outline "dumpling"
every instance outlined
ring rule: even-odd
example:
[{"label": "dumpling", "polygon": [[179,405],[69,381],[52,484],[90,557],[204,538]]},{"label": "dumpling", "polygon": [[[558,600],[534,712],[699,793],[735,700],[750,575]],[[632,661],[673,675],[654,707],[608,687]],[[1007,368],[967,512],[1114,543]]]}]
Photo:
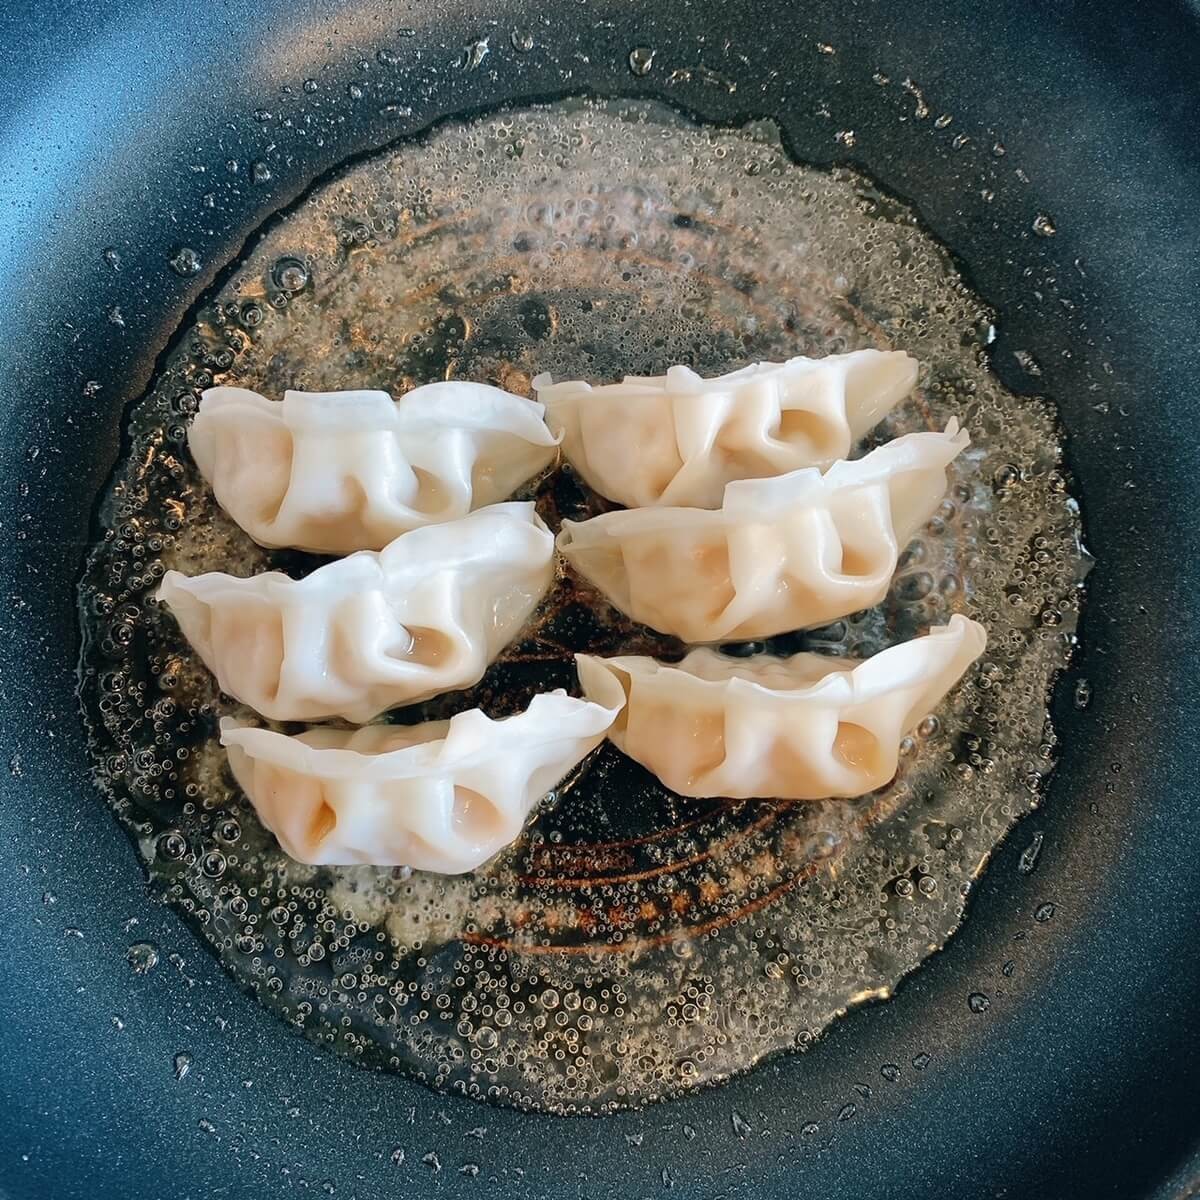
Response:
[{"label": "dumpling", "polygon": [[686,366],[671,366],[664,377],[627,377],[620,383],[594,387],[578,380],[554,384],[547,373],[533,380],[551,429],[562,434],[565,455],[595,492],[629,507],[664,505],[717,508],[726,484],[737,479],[769,477],[811,466],[825,466],[850,454],[851,446],[912,390],[919,370],[916,360],[899,351],[862,350],[818,359],[796,357],[782,363],[758,363],[716,378],[704,379]]},{"label": "dumpling", "polygon": [[946,467],[970,441],[953,419],[943,433],[914,433],[893,440],[860,459],[835,463],[824,475],[813,467],[770,479],[729,482],[721,509],[657,508],[613,511],[583,522],[564,521],[557,545],[571,564],[626,614],[657,630],[693,643],[747,640],[820,625],[880,602],[886,593],[901,550],[935,510],[946,488]]},{"label": "dumpling", "polygon": [[360,549],[379,550],[401,534],[418,527],[463,517],[470,511],[502,500],[555,457],[558,442],[545,425],[541,404],[477,382],[453,381],[420,386],[394,402],[386,392],[369,390],[317,393],[286,391],[281,403],[240,387],[207,389],[187,436],[192,455],[222,508],[257,542],[268,547],[293,547],[338,556]]},{"label": "dumpling", "polygon": [[580,654],[576,660],[585,696],[609,708],[626,704],[608,734],[617,747],[655,774],[669,789],[688,797],[809,799],[858,796],[886,784],[897,771],[899,742],[935,707],[987,645],[984,627],[958,614],[947,625],[861,661],[804,653],[785,658],[729,658],[707,648],[695,649],[674,666],[641,655],[603,659]]},{"label": "dumpling", "polygon": [[428,871],[459,873],[474,869],[517,837],[532,807],[602,740],[616,709],[556,692],[538,694],[523,713],[495,721],[476,708],[448,720],[410,726],[374,725],[353,731],[317,727],[294,737],[224,718],[220,726],[232,771],[264,823],[291,857],[315,865],[405,865]]},{"label": "dumpling", "polygon": [[359,724],[390,708],[477,683],[494,657],[515,636],[549,586],[553,570],[553,539],[530,503],[509,502],[484,509],[453,522],[421,528],[400,536],[379,553],[363,551],[322,567],[297,582],[276,571],[244,579],[217,572],[191,577],[168,570],[156,595],[169,606],[183,632],[225,692],[274,721],[308,721],[337,717]]}]

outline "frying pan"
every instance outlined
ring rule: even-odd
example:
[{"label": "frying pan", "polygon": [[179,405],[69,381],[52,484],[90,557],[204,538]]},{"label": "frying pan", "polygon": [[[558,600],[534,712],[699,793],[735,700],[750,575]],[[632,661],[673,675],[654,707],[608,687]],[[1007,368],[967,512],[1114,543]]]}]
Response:
[{"label": "frying pan", "polygon": [[[0,199],[3,577],[0,875],[6,886],[0,933],[0,1197],[509,1195],[523,1197],[851,1195],[857,1197],[1193,1196],[1199,1184],[1200,821],[1195,815],[1199,523],[1192,497],[1200,456],[1190,424],[1200,377],[1195,329],[1200,285],[1200,11],[1192,4],[780,4],[659,3],[642,11],[602,0],[540,8],[519,3],[397,5],[309,0],[227,0],[210,6],[113,0],[98,6],[9,4],[4,11]],[[141,392],[184,314],[253,229],[329,168],[446,115],[575,92],[661,96],[709,121],[774,116],[797,155],[814,163],[851,159],[913,204],[1000,315],[993,367],[1012,389],[1045,391],[1059,402],[1096,565],[1073,674],[1060,680],[1053,705],[1063,753],[1043,808],[1019,826],[981,879],[964,929],[887,1003],[850,1013],[805,1055],[777,1059],[723,1086],[640,1111],[576,1120],[493,1109],[355,1067],[297,1038],[240,992],[175,915],[146,890],[135,855],[93,788],[74,693],[76,583],[95,497],[114,462],[123,408]],[[302,115],[305,77],[336,98],[403,29],[412,54],[386,81],[409,115],[336,101],[266,133],[252,114],[286,100]],[[977,161],[908,110],[881,104],[875,72],[910,81],[977,144],[1003,143],[1009,165],[989,202],[978,195]],[[736,92],[667,71],[719,59]],[[124,956],[132,941],[155,942],[163,961],[136,975]],[[181,245],[199,250],[203,269],[184,279],[166,266]],[[1073,309],[1037,287],[1033,275],[1072,278]],[[491,53],[471,72],[454,67],[465,47],[487,37]],[[269,162],[269,178],[230,177],[228,160]],[[853,149],[833,141],[824,106],[857,135]],[[632,74],[628,54],[652,46],[660,69]],[[1036,871],[1016,870],[1035,832],[1044,836]],[[1035,213],[1053,214],[1054,237],[1031,233]],[[972,1012],[966,997],[981,988],[993,997],[986,1013]],[[1086,711],[1071,703],[1079,677],[1092,686]],[[1020,348],[1042,366],[1033,380],[1013,353]],[[1049,900],[1053,921],[1031,918]]]}]

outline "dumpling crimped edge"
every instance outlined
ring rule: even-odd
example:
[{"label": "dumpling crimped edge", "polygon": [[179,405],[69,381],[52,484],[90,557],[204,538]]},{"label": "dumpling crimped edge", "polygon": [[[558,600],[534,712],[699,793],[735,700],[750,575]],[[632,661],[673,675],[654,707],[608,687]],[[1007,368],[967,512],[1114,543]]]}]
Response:
[{"label": "dumpling crimped edge", "polygon": [[[522,741],[539,744],[604,736],[625,701],[613,708],[592,699],[571,697],[562,689],[536,694],[524,711],[505,718],[490,718],[478,708],[464,711],[445,721],[422,723],[422,727],[440,726],[438,735],[429,740],[387,751],[374,751],[354,747],[357,738],[361,746],[386,732],[401,732],[404,727],[371,724],[353,731],[345,745],[337,747],[311,746],[298,737],[230,717],[220,719],[220,742],[225,747],[237,746],[256,759],[293,772],[324,779],[349,779],[373,782],[418,778],[478,765],[497,753],[508,755],[519,749]],[[565,721],[584,724],[567,732],[557,732]],[[536,725],[542,732],[530,733]]]},{"label": "dumpling crimped edge", "polygon": [[[674,528],[682,515],[690,524],[722,526],[775,515],[801,507],[814,507],[828,502],[836,492],[882,482],[909,469],[934,470],[948,466],[971,443],[969,432],[952,416],[943,431],[924,431],[903,435],[881,445],[859,459],[839,460],[824,471],[816,467],[805,467],[773,477],[737,480],[725,484],[723,504],[719,510],[669,505],[619,509],[581,521],[564,519],[555,543],[558,550],[564,553],[578,545],[581,531],[595,537],[617,537]],[[920,454],[934,447],[939,451],[927,461],[917,461]]]},{"label": "dumpling crimped edge", "polygon": [[[987,645],[987,633],[983,625],[961,614],[953,614],[946,625],[932,627],[922,637],[887,648],[866,659],[855,660],[852,668],[837,665],[846,661],[830,657],[830,672],[813,682],[794,687],[769,687],[754,678],[756,659],[731,659],[708,647],[695,648],[679,663],[667,663],[645,656],[618,656],[607,658],[577,653],[577,668],[585,694],[614,698],[614,688],[625,695],[624,687],[613,676],[614,669],[630,677],[677,676],[686,687],[745,694],[784,705],[800,700],[825,700],[839,705],[860,704],[888,691],[920,681],[920,663],[914,660],[904,675],[896,677],[895,663],[908,663],[912,656],[903,652],[916,641],[958,641],[970,654],[970,662],[980,657]],[[726,677],[709,678],[694,669],[698,663],[716,660],[728,664]],[[764,656],[757,660],[758,670],[775,666],[785,673],[788,658]]]}]

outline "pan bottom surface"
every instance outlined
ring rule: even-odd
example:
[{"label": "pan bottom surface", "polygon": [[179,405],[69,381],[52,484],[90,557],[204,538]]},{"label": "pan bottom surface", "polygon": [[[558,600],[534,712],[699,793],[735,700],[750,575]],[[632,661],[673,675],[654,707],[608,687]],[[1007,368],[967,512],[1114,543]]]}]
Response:
[{"label": "pan bottom surface", "polygon": [[[1037,803],[1056,751],[1045,696],[1071,653],[1087,562],[1051,405],[1005,390],[987,366],[994,318],[909,210],[857,173],[796,165],[768,122],[730,130],[696,125],[659,104],[571,100],[442,126],[325,180],[265,230],[193,318],[132,418],[123,454],[101,505],[98,541],[81,588],[82,693],[98,780],[159,886],[240,982],[291,1024],[364,1064],[408,1073],[437,1088],[549,1112],[610,1112],[727,1078],[779,1050],[804,1048],[848,1006],[884,996],[957,928],[974,881],[1005,832]],[[284,856],[234,785],[215,735],[218,716],[234,710],[151,595],[165,569],[306,572],[320,559],[258,548],[220,512],[186,450],[186,424],[204,387],[229,382],[278,398],[285,389],[406,388],[443,377],[483,380],[526,393],[536,372],[604,381],[686,362],[705,374],[802,353],[819,355],[869,346],[906,349],[923,361],[918,390],[871,435],[874,442],[960,418],[973,443],[953,466],[944,505],[908,549],[885,604],[829,627],[735,650],[868,655],[965,611],[988,626],[989,650],[945,704],[903,744],[903,767],[890,786],[857,800],[799,804],[680,799],[607,744],[550,795],[519,842],[475,874],[450,879],[399,870],[307,868]],[[479,704],[493,716],[518,711],[539,690],[574,686],[573,653],[679,655],[683,646],[630,623],[583,584],[562,573],[531,625],[475,688],[389,715],[399,721],[440,718]],[[526,488],[552,529],[605,508],[567,468]]]}]

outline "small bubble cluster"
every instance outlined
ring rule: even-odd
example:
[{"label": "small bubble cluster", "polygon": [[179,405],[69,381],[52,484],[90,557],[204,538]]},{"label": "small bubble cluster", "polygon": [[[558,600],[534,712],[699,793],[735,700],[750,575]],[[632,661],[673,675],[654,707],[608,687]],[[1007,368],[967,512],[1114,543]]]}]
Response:
[{"label": "small bubble cluster", "polygon": [[[1044,697],[1070,655],[1086,560],[1049,404],[1007,393],[987,367],[994,320],[911,213],[858,173],[795,165],[768,124],[734,130],[699,127],[657,104],[580,101],[492,115],[386,151],[321,185],[266,232],[191,319],[147,396],[132,409],[126,450],[105,495],[81,594],[83,696],[97,778],[161,889],[239,981],[290,1024],[357,1062],[418,1077],[433,1087],[518,1106],[568,1112],[603,1111],[647,1102],[727,1077],[782,1049],[803,1049],[851,1003],[886,994],[958,927],[972,878],[1014,821],[1036,805],[1056,752]],[[443,377],[486,381],[526,393],[537,371],[604,381],[684,362],[712,374],[753,361],[873,346],[907,348],[923,362],[918,389],[871,435],[871,442],[961,419],[973,436],[937,512],[906,551],[886,602],[824,628],[729,650],[871,654],[964,611],[988,626],[989,650],[947,702],[905,739],[898,778],[861,799],[807,804],[681,800],[607,745],[549,796],[517,844],[471,875],[446,878],[400,869],[308,868],[285,857],[234,784],[215,734],[221,714],[251,715],[225,698],[153,595],[165,570],[306,573],[319,559],[258,548],[216,507],[186,448],[186,429],[205,387],[228,382],[280,397],[284,389],[406,388]],[[564,573],[529,627],[476,688],[389,716],[404,721],[442,717],[477,704],[500,716],[547,688],[574,687],[573,652],[678,654],[683,647],[634,626]],[[528,488],[549,524],[598,512],[601,503],[566,469]],[[128,948],[133,972],[152,971],[159,952],[146,942]],[[180,249],[170,266],[185,277],[201,270],[200,254]],[[486,39],[466,49],[461,66],[472,70],[487,51]],[[652,69],[650,51],[629,57],[634,74]],[[929,111],[917,85],[904,81],[920,117]],[[737,1136],[751,1137],[753,1121],[737,1115]]]}]

